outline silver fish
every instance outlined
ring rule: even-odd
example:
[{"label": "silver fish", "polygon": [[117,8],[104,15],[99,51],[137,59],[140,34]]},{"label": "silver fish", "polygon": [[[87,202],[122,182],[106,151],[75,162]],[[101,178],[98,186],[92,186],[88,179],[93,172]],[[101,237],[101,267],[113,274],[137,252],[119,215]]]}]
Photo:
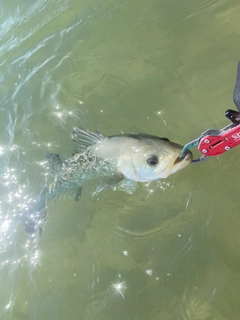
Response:
[{"label": "silver fish", "polygon": [[98,133],[94,133],[83,129],[73,128],[73,140],[76,145],[76,150],[75,154],[68,158],[64,158],[57,154],[49,154],[47,157],[48,167],[52,177],[52,181],[48,181],[42,190],[37,200],[25,212],[37,211],[37,214],[31,215],[31,219],[25,218],[25,226],[29,234],[34,224],[32,220],[41,219],[46,216],[46,201],[52,199],[58,195],[70,190],[75,191],[75,200],[79,200],[82,190],[82,186],[86,181],[99,177],[105,178],[98,190],[98,192],[110,187],[113,187],[121,181],[125,179],[136,182],[148,182],[164,178],[186,167],[192,160],[192,154],[188,149],[180,159],[180,154],[183,147],[170,141],[166,138],[160,138],[156,136],[144,134],[127,134],[105,137]]}]

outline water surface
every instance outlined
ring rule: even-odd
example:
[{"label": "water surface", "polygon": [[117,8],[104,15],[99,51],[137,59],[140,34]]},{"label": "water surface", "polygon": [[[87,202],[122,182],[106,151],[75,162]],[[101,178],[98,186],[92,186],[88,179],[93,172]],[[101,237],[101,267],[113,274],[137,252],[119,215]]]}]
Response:
[{"label": "water surface", "polygon": [[34,2],[26,1],[2,1],[0,15],[0,172],[1,176],[0,191],[0,280],[0,318],[10,320],[20,319],[149,320],[218,320],[239,319],[240,308],[239,291],[240,280],[239,229],[239,148],[201,164],[190,166],[165,180],[148,184],[140,184],[133,194],[117,191],[107,190],[96,197],[92,196],[97,180],[86,183],[79,204],[67,195],[49,203],[47,221],[42,235],[37,243],[29,239],[18,221],[19,207],[37,195],[43,183],[45,172],[41,164],[48,151],[68,155],[73,149],[70,133],[74,125],[107,135],[141,132],[163,136],[182,144],[193,140],[208,128],[222,128],[229,122],[223,117],[226,109],[235,107],[232,102],[232,94],[235,82],[237,64],[240,58],[239,27],[240,4],[235,0],[181,1],[129,0],[58,0],[54,1],[40,0]]}]

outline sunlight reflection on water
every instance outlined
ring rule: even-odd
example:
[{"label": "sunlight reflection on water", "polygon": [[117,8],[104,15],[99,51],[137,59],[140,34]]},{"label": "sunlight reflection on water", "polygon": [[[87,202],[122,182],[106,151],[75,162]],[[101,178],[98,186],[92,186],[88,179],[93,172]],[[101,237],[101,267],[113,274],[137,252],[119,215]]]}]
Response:
[{"label": "sunlight reflection on water", "polygon": [[164,136],[181,143],[189,142],[210,126],[224,127],[224,110],[230,105],[239,53],[239,4],[236,0],[224,1],[137,1],[59,0],[52,2],[46,0],[30,1],[26,0],[20,3],[10,2],[2,4],[0,36],[0,129],[1,133],[0,152],[1,167],[0,197],[0,319],[79,319],[90,320],[129,319],[238,320],[240,311],[238,295],[239,271],[239,210],[237,150],[228,155],[213,159],[196,167],[190,166],[183,172],[158,182],[108,190],[96,196],[96,185],[94,181],[84,186],[81,202],[75,203],[71,197],[60,198],[48,204],[49,214],[41,237],[28,237],[20,221],[20,212],[32,203],[43,186],[45,177],[45,155],[51,152],[69,156],[73,151],[70,133],[73,126],[82,127],[108,135],[121,133],[143,132]]}]

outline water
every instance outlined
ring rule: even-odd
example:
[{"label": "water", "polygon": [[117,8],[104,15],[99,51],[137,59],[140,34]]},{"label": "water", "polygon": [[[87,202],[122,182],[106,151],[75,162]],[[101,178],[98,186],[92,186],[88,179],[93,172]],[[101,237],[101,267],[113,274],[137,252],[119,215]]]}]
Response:
[{"label": "water", "polygon": [[108,189],[97,197],[91,197],[98,181],[91,181],[84,188],[81,201],[77,203],[67,196],[49,203],[48,218],[38,244],[29,240],[17,220],[19,206],[36,196],[44,181],[44,171],[41,164],[47,152],[71,153],[73,147],[70,137],[71,127],[79,126],[108,135],[140,131],[165,137],[183,144],[195,138],[208,128],[222,128],[229,122],[224,117],[225,109],[234,108],[232,97],[240,49],[239,36],[239,20],[240,6],[238,0],[179,1],[129,0],[86,0],[26,1],[2,1],[0,15],[0,128],[1,132],[0,153],[1,193],[0,280],[0,318],[10,320],[21,319],[148,320],[209,320],[238,320],[240,311],[239,287],[240,283],[239,226],[239,148],[201,164],[191,166],[165,180],[149,184],[140,184],[133,194]]}]

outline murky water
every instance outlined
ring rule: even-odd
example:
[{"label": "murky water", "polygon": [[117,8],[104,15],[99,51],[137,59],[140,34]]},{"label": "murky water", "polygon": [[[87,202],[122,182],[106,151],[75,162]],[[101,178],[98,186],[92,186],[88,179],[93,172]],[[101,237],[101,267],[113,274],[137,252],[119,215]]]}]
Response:
[{"label": "murky water", "polygon": [[195,138],[208,128],[221,128],[229,123],[224,117],[225,109],[234,108],[232,99],[237,63],[240,58],[239,25],[240,4],[237,0],[176,1],[134,0],[81,0],[31,1],[2,1],[0,12],[0,162],[1,183],[0,188],[1,231],[0,240],[0,319],[16,319],[153,320],[214,320],[239,319],[240,307],[239,289],[240,283],[240,227],[238,186],[240,177],[239,148],[201,164],[191,166],[165,180],[149,184],[140,184],[133,194],[117,191],[107,190],[96,197],[91,196],[98,181],[90,181],[84,188],[81,201],[77,203],[67,196],[49,203],[48,218],[38,244],[29,240],[18,220],[19,206],[37,195],[43,183],[45,173],[40,163],[48,152],[71,154],[73,146],[69,135],[73,126],[82,127],[108,135],[140,131],[165,137],[183,144]]}]

